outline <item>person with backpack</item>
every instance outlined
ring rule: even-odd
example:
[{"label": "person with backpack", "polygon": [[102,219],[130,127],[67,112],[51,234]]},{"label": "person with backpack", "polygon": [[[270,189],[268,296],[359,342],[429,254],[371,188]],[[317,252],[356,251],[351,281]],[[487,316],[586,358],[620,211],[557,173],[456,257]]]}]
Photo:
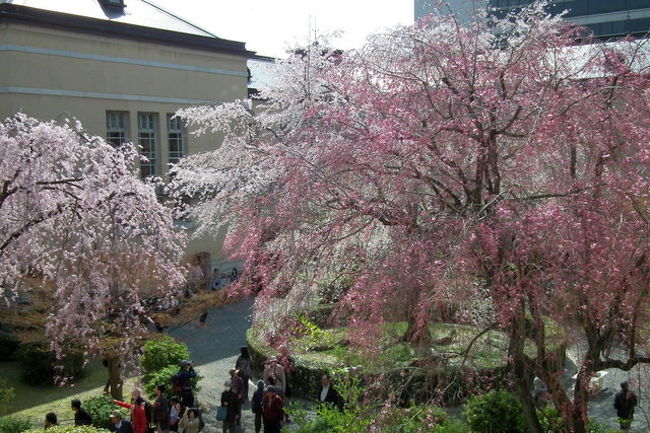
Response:
[{"label": "person with backpack", "polygon": [[264,395],[264,389],[265,385],[263,380],[258,380],[257,384],[257,388],[254,392],[251,401],[251,409],[254,415],[254,419],[255,433],[260,433],[262,425],[262,403]]},{"label": "person with backpack", "polygon": [[284,402],[281,396],[279,395],[278,390],[275,386],[269,386],[263,398],[262,405],[264,433],[280,433],[282,426],[282,422],[285,416],[284,411]]},{"label": "person with backpack", "polygon": [[629,390],[629,383],[626,381],[620,384],[621,390],[616,394],[614,402],[614,407],[617,411],[617,415],[619,419],[620,429],[625,431],[630,429],[633,419],[634,409],[638,402],[636,394]]}]

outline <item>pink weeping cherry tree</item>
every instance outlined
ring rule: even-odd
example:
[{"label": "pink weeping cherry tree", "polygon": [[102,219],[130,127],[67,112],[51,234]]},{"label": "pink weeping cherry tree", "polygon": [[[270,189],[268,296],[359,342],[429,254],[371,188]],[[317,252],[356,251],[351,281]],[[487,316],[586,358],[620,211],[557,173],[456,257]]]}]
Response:
[{"label": "pink weeping cherry tree", "polygon": [[[141,181],[133,167],[138,158],[137,149],[129,144],[116,149],[101,138],[86,135],[79,125],[61,126],[51,122],[39,122],[20,113],[0,123],[0,296],[11,303],[11,299],[21,295],[30,300],[30,293],[37,288],[45,292],[50,307],[45,329],[56,354],[63,355],[68,347],[81,347],[89,355],[99,355],[108,337],[119,345],[112,350],[127,358],[136,354],[138,341],[147,331],[149,302],[170,297],[185,280],[181,265],[186,235],[174,228],[172,211],[158,201],[153,184]],[[109,359],[112,368],[113,391],[117,388],[119,356]]]},{"label": "pink weeping cherry tree", "polygon": [[[452,16],[433,16],[417,25],[374,36],[361,49],[340,53],[315,43],[276,64],[277,82],[261,92],[259,99],[211,107],[193,107],[178,113],[200,132],[215,131],[225,134],[224,144],[215,151],[188,157],[176,170],[175,185],[179,194],[193,196],[197,204],[188,211],[203,233],[229,228],[226,246],[234,256],[246,259],[246,270],[233,289],[243,294],[256,293],[256,317],[274,317],[312,307],[323,299],[322,281],[340,289],[327,299],[336,303],[358,335],[371,336],[386,322],[401,320],[409,323],[405,338],[416,344],[429,345],[428,323],[449,319],[487,329],[499,328],[509,336],[508,360],[531,432],[542,431],[531,396],[532,378],[539,375],[550,387],[552,401],[561,413],[565,431],[584,433],[587,429],[589,381],[599,371],[610,368],[626,370],[650,361],[646,354],[649,273],[650,163],[650,80],[647,49],[642,42],[594,43],[557,17],[548,17],[541,2],[500,18],[485,14],[463,26]],[[572,391],[563,389],[556,356],[547,352],[546,326],[548,318],[564,326],[578,357],[578,378]],[[537,354],[532,358],[525,354],[524,345],[533,343]]]}]

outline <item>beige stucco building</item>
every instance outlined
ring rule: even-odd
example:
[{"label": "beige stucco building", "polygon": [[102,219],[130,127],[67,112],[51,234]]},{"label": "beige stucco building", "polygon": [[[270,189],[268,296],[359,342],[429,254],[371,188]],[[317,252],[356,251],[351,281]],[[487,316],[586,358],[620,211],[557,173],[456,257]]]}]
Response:
[{"label": "beige stucco building", "polygon": [[[140,164],[142,176],[165,175],[170,165],[186,154],[212,149],[219,145],[219,137],[212,135],[196,137],[188,133],[180,121],[171,117],[179,108],[194,105],[219,103],[247,97],[247,60],[254,54],[245,49],[245,43],[221,39],[147,0],[0,0],[0,115],[3,119],[19,111],[41,120],[78,118],[91,134],[106,137],[110,142],[132,141],[140,145],[149,162]],[[188,249],[188,254],[202,252],[210,254],[212,263],[220,262],[220,239],[193,240]]]}]

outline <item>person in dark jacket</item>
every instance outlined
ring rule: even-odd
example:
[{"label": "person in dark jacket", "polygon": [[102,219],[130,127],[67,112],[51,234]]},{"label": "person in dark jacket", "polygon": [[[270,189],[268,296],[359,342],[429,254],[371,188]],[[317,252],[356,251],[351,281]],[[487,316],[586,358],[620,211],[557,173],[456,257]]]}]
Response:
[{"label": "person in dark jacket", "polygon": [[629,390],[629,385],[627,381],[620,384],[621,390],[615,395],[614,406],[617,411],[617,417],[618,415],[621,430],[629,430],[633,419],[634,409],[638,402],[636,394]]},{"label": "person in dark jacket", "polygon": [[196,377],[197,374],[193,368],[193,362],[184,360],[180,362],[180,371],[173,376],[172,381],[174,387],[173,392],[181,398],[181,403],[186,407],[194,407],[194,397],[192,387],[191,379]]},{"label": "person in dark jacket", "polygon": [[131,422],[122,419],[122,416],[119,410],[113,410],[109,417],[111,423],[109,427],[109,430],[116,433],[134,433],[134,431]]},{"label": "person in dark jacket", "polygon": [[155,386],[154,391],[156,399],[153,405],[152,414],[153,421],[159,433],[163,433],[169,431],[169,412],[170,412],[168,403],[163,393],[165,390],[165,386],[161,384]]},{"label": "person in dark jacket", "polygon": [[226,418],[223,422],[223,433],[237,433],[237,423],[238,423],[241,411],[241,405],[239,397],[232,389],[232,382],[229,380],[224,383],[225,390],[222,392],[221,399],[221,405],[227,408],[227,414]]},{"label": "person in dark jacket", "polygon": [[90,415],[81,407],[81,403],[79,399],[73,399],[71,402],[71,409],[74,413],[75,426],[91,425],[92,419]]},{"label": "person in dark jacket", "polygon": [[277,388],[274,386],[268,386],[264,395],[262,403],[264,429],[264,433],[279,433],[282,427],[282,423],[285,417],[284,408],[284,400],[280,395]]},{"label": "person in dark jacket", "polygon": [[236,361],[235,368],[237,369],[239,377],[244,381],[242,396],[243,395],[244,402],[248,401],[249,389],[248,385],[249,381],[252,376],[252,361],[247,347],[243,345],[240,349],[240,354]]},{"label": "person in dark jacket", "polygon": [[329,375],[326,374],[321,377],[321,385],[318,392],[317,397],[318,401],[323,404],[330,404],[338,409],[342,409],[343,405],[342,399],[337,391],[333,387],[331,383],[331,379]]},{"label": "person in dark jacket", "polygon": [[264,387],[265,385],[263,380],[258,380],[257,384],[257,388],[252,397],[251,402],[251,409],[254,414],[255,418],[254,419],[255,433],[259,433],[261,431],[262,423],[262,402],[264,395]]}]

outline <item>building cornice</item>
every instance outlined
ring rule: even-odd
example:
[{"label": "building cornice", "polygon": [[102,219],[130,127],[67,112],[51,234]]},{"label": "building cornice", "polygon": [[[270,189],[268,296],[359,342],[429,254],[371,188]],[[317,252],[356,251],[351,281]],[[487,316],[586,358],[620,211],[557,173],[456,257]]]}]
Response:
[{"label": "building cornice", "polygon": [[106,36],[143,42],[153,43],[216,53],[224,53],[243,56],[249,58],[256,53],[246,50],[244,42],[234,41],[218,38],[213,38],[118,22],[68,14],[7,3],[2,3],[0,7],[0,23],[19,23],[100,36]]}]

